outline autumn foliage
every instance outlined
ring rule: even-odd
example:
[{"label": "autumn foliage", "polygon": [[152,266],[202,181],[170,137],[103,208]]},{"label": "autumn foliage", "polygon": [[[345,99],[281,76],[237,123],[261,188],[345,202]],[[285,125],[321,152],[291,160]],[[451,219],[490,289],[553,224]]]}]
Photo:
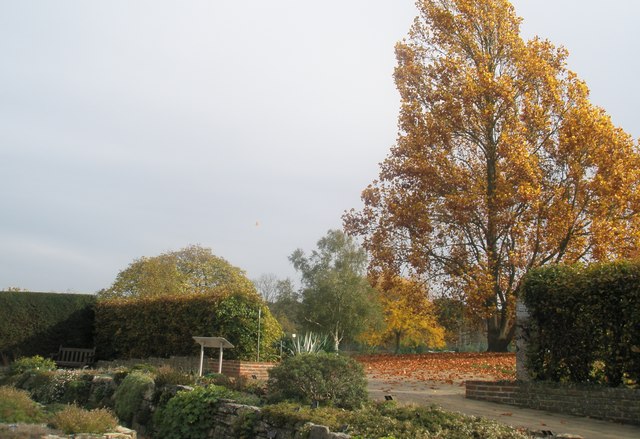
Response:
[{"label": "autumn foliage", "polygon": [[438,324],[433,304],[429,299],[424,286],[413,280],[396,277],[389,280],[379,280],[377,287],[383,315],[383,321],[379,328],[371,328],[362,335],[360,339],[371,345],[378,346],[391,342],[394,346],[395,352],[399,352],[401,346],[427,346],[433,348],[441,348],[445,346],[444,336],[445,330]]},{"label": "autumn foliage", "polygon": [[347,232],[364,237],[364,245],[372,256],[371,273],[409,273],[432,282],[432,290],[460,294],[471,312],[486,319],[489,351],[505,351],[513,335],[515,297],[523,275],[532,268],[552,263],[610,259],[635,253],[640,243],[640,156],[638,144],[620,128],[615,127],[606,112],[590,103],[587,85],[566,67],[567,51],[537,37],[527,42],[520,37],[520,20],[508,0],[425,0],[417,3],[419,13],[406,39],[396,45],[397,66],[394,77],[402,100],[397,144],[381,166],[380,177],[361,193],[365,208],[347,213],[343,219]]}]

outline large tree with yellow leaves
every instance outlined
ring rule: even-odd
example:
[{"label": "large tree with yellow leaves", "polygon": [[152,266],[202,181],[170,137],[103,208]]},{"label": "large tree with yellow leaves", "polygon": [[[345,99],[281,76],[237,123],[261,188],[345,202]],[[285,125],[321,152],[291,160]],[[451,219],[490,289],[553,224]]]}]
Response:
[{"label": "large tree with yellow leaves", "polygon": [[402,99],[398,141],[381,167],[380,178],[363,191],[364,209],[345,214],[345,228],[351,234],[364,236],[364,246],[371,252],[371,273],[407,271],[432,283],[432,288],[461,293],[470,309],[486,318],[489,351],[505,351],[513,335],[515,298],[521,278],[530,268],[550,263],[601,260],[634,254],[640,241],[640,157],[638,145],[626,132],[614,126],[606,112],[590,103],[586,84],[566,67],[567,51],[539,38],[524,42],[519,33],[520,20],[508,0],[418,0],[418,13],[407,39],[397,44],[395,80]]}]

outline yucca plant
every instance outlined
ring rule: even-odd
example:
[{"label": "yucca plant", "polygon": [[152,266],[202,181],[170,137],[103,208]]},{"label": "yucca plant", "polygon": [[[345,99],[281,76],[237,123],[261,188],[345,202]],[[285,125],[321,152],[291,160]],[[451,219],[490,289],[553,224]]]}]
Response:
[{"label": "yucca plant", "polygon": [[328,343],[327,335],[322,335],[311,332],[308,332],[302,337],[293,338],[292,346],[289,350],[291,355],[298,355],[308,353],[317,353],[327,351]]}]

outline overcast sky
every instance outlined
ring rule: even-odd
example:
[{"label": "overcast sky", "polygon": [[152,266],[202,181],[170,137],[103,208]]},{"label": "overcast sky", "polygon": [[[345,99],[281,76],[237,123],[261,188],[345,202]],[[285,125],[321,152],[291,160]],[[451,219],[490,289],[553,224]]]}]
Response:
[{"label": "overcast sky", "polygon": [[[340,227],[343,210],[360,206],[360,191],[377,176],[379,165],[394,142],[399,101],[392,78],[395,42],[405,36],[416,11],[412,0],[180,0],[39,1],[0,0],[0,274],[0,289],[12,286],[38,291],[94,292],[111,284],[117,273],[136,258],[201,243],[255,278],[269,272],[281,277],[297,277],[286,257],[299,247],[309,251],[328,229]],[[523,36],[543,36],[570,50],[570,67],[586,80],[592,92],[592,101],[608,110],[615,123],[639,138],[640,66],[640,2],[633,0],[514,0],[517,13],[524,18]]]}]

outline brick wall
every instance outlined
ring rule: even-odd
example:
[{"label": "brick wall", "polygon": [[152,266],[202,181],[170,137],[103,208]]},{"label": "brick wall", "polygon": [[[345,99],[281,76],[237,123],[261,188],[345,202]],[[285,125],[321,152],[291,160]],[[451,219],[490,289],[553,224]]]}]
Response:
[{"label": "brick wall", "polygon": [[507,382],[467,381],[465,394],[466,398],[506,404],[579,416],[586,416],[601,419],[626,423],[640,425],[640,389],[614,388],[535,382]]},{"label": "brick wall", "polygon": [[[268,378],[268,370],[276,365],[275,363],[267,362],[251,362],[236,360],[223,360],[222,369],[222,373],[228,377],[237,378],[243,376],[252,379],[255,375],[255,379],[266,381]],[[207,371],[212,371],[217,372],[218,368],[218,359],[209,359],[208,364]]]}]

